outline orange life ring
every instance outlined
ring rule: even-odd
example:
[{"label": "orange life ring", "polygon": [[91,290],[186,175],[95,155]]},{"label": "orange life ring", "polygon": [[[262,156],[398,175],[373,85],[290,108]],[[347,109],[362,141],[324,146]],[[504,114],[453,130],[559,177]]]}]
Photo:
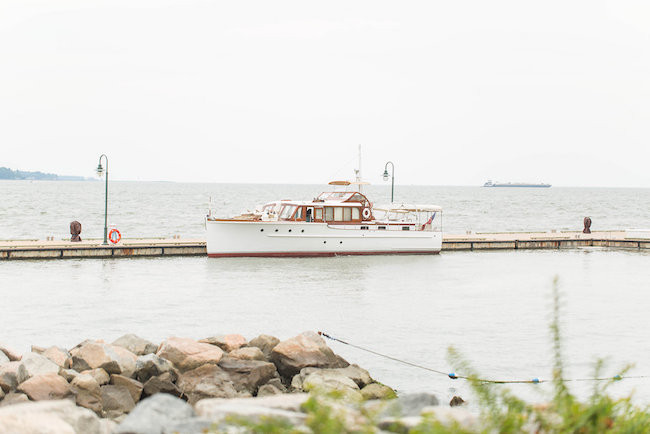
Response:
[{"label": "orange life ring", "polygon": [[110,241],[114,244],[116,244],[121,240],[121,236],[120,232],[116,229],[112,229],[109,233],[108,237]]}]

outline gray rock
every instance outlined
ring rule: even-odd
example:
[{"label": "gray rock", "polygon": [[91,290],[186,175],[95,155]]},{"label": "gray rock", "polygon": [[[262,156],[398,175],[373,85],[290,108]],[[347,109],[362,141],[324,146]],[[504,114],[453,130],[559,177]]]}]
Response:
[{"label": "gray rock", "polygon": [[301,407],[308,399],[309,395],[305,393],[294,393],[290,394],[284,394],[264,397],[248,398],[239,398],[227,399],[221,398],[205,399],[200,401],[194,406],[198,416],[202,417],[211,418],[213,408],[217,408],[227,404],[258,407],[264,407],[274,409],[284,410],[292,412],[301,412]]},{"label": "gray rock", "polygon": [[181,395],[181,391],[174,382],[176,379],[175,375],[171,372],[166,372],[158,376],[151,377],[143,386],[143,396],[151,396],[160,393],[164,393],[179,396]]},{"label": "gray rock", "polygon": [[316,333],[312,331],[308,331],[288,340],[281,342],[274,347],[271,353],[271,359],[276,366],[280,374],[286,378],[290,378],[299,373],[301,369],[307,367],[330,368],[341,368],[346,367],[350,364],[338,356],[328,347],[323,339]]},{"label": "gray rock", "polygon": [[6,433],[18,432],[23,433],[69,433],[104,434],[98,417],[90,410],[78,407],[69,399],[51,401],[29,402],[0,408],[0,425]]},{"label": "gray rock", "polygon": [[79,374],[72,380],[71,385],[72,389],[75,394],[75,401],[77,405],[91,410],[100,415],[102,410],[102,399],[100,386],[93,376],[86,374]]},{"label": "gray rock", "polygon": [[122,347],[126,349],[132,353],[139,356],[155,353],[157,351],[158,345],[157,345],[134,334],[127,334],[122,336],[113,342],[112,345]]},{"label": "gray rock", "polygon": [[28,374],[27,371],[20,361],[12,361],[0,365],[0,388],[6,393],[16,390],[17,386],[28,378]]},{"label": "gray rock", "polygon": [[207,364],[200,367],[180,375],[176,385],[187,398],[191,405],[202,399],[219,397],[224,398],[232,398],[238,395],[233,383],[228,373],[223,370],[217,365]]},{"label": "gray rock", "polygon": [[20,362],[25,369],[28,378],[39,375],[47,374],[50,373],[58,375],[60,367],[55,363],[46,357],[42,355],[34,353],[29,353],[24,355]]},{"label": "gray rock", "polygon": [[256,347],[260,349],[263,353],[267,359],[270,359],[271,353],[273,349],[276,345],[280,343],[279,339],[273,336],[263,334],[253,339],[248,343],[249,347]]},{"label": "gray rock", "polygon": [[158,394],[142,400],[120,424],[116,427],[115,434],[159,434],[163,433],[166,427],[194,418],[195,414],[191,406],[183,400],[167,394]]},{"label": "gray rock", "polygon": [[171,423],[163,429],[163,434],[176,434],[180,433],[185,434],[204,434],[209,432],[209,430],[214,424],[211,420],[202,418],[191,418]]},{"label": "gray rock", "polygon": [[112,374],[111,377],[110,384],[115,385],[123,386],[127,388],[132,397],[134,402],[136,403],[140,400],[143,390],[143,384],[137,381],[123,376],[118,374]]},{"label": "gray rock", "polygon": [[388,401],[387,404],[381,412],[379,417],[395,417],[418,416],[425,407],[438,406],[439,402],[438,398],[434,395],[429,393],[414,393],[401,395],[396,399]]},{"label": "gray rock", "polygon": [[160,375],[166,372],[169,372],[174,370],[172,363],[154,354],[146,354],[148,355],[141,356],[136,359],[136,362],[134,375],[137,380],[143,383],[147,381],[152,377]]},{"label": "gray rock", "polygon": [[254,360],[248,360],[234,359],[230,357],[225,357],[217,364],[220,368],[227,372],[235,386],[236,391],[246,391],[252,394],[256,394],[259,387],[278,375],[274,364],[269,362]]},{"label": "gray rock", "polygon": [[[217,404],[213,402],[210,406],[203,406],[201,411],[205,414],[200,414],[215,423],[219,423],[231,418],[242,418],[251,421],[260,421],[266,419],[274,419],[284,421],[294,425],[300,425],[306,420],[306,414],[298,411],[290,411],[262,406],[257,406],[250,403],[235,402],[232,400]],[[214,400],[206,400],[198,402],[197,406],[204,402]],[[256,399],[254,398],[241,398],[244,399]]]},{"label": "gray rock", "polygon": [[127,387],[119,385],[104,385],[106,386],[101,386],[102,410],[105,414],[109,412],[122,413],[128,413],[135,407],[135,403]]},{"label": "gray rock", "polygon": [[0,402],[0,407],[12,405],[27,402],[29,402],[29,398],[23,393],[15,392],[11,392],[6,394]]}]

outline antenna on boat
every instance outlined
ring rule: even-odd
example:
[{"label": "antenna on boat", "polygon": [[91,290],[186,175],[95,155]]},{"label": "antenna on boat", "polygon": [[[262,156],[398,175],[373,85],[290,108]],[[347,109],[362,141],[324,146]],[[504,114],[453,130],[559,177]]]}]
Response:
[{"label": "antenna on boat", "polygon": [[355,169],[355,172],[356,182],[358,185],[359,192],[362,192],[362,185],[361,164],[361,144],[359,144],[358,147],[358,169]]}]

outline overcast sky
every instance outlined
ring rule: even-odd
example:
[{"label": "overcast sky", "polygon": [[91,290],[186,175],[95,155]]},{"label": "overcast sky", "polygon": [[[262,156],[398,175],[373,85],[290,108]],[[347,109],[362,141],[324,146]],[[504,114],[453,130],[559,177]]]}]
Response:
[{"label": "overcast sky", "polygon": [[363,144],[363,178],[378,184],[386,160],[395,162],[397,184],[475,185],[490,179],[504,181],[545,181],[555,185],[650,187],[650,3],[646,1],[442,1],[432,2],[328,1],[276,1],[0,0],[0,166],[92,177],[100,153],[109,154],[111,179],[216,182],[320,183],[352,176],[358,144]]}]

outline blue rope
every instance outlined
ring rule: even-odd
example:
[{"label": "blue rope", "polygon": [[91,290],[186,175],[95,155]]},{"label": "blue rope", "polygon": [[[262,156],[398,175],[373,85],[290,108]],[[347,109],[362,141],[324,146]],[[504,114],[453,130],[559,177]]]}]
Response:
[{"label": "blue rope", "polygon": [[[478,381],[476,382],[499,384],[538,384],[551,382],[551,380],[535,378],[528,380],[500,380],[473,378],[467,376],[459,375],[453,372],[449,373],[394,357],[365,348],[342,340],[334,337],[322,331],[318,331],[318,334],[329,339],[381,357],[386,358],[404,364],[431,372],[443,375],[453,380],[460,379]],[[567,382],[590,381],[619,381],[623,379],[632,379],[649,378],[650,376],[643,375],[637,376],[622,376],[618,374],[612,377],[563,379]]]}]

